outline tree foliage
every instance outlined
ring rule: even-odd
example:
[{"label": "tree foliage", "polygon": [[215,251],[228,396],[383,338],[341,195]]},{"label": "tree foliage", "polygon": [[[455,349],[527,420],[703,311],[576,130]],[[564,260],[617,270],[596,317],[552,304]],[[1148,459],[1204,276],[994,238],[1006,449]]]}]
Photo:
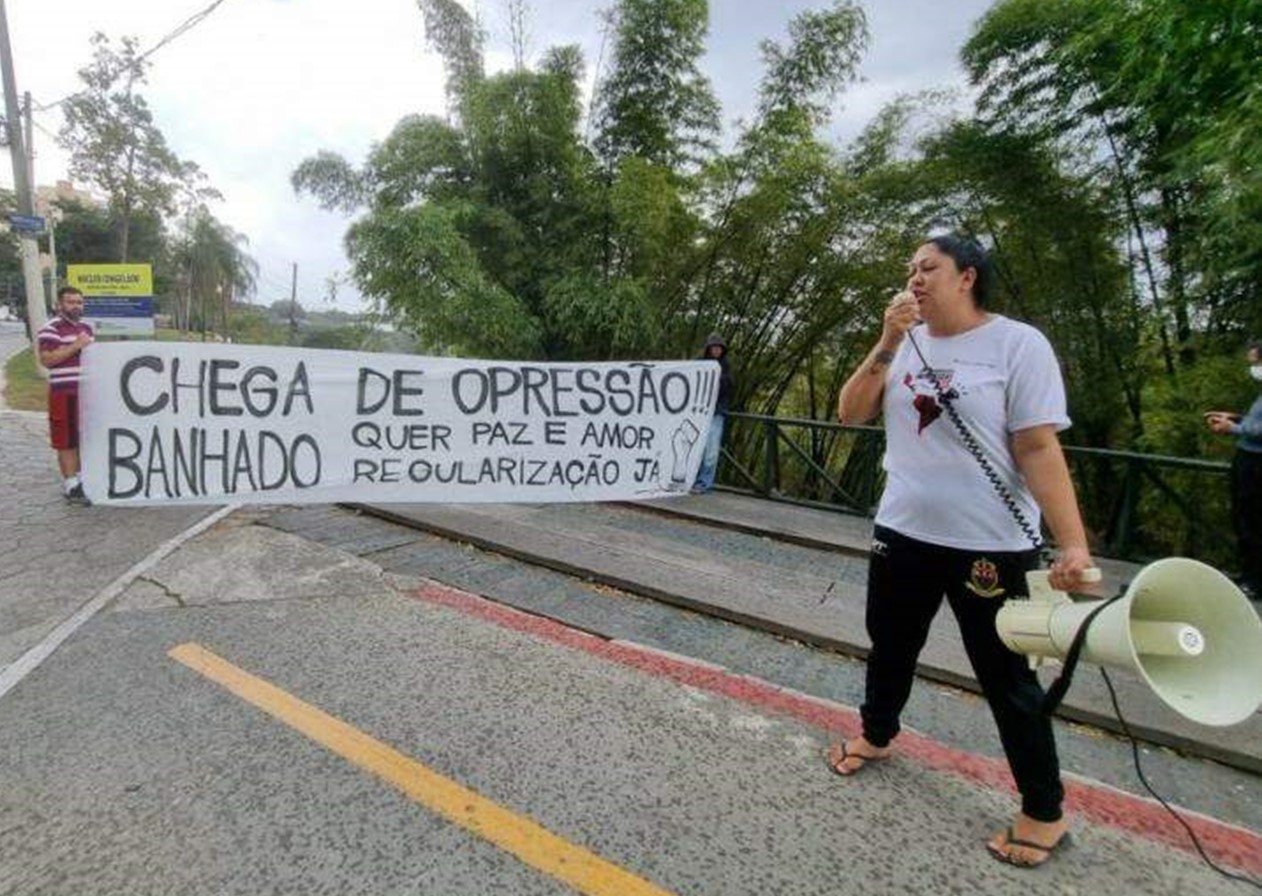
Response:
[{"label": "tree foliage", "polygon": [[999,0],[979,22],[961,55],[980,95],[976,115],[954,113],[955,99],[938,93],[899,98],[879,113],[848,147],[836,147],[822,136],[847,87],[858,79],[869,36],[859,5],[839,0],[793,17],[784,40],[762,42],[763,70],[754,117],[721,142],[717,106],[701,67],[708,14],[705,0],[618,0],[611,13],[612,62],[598,76],[591,122],[582,118],[583,60],[574,47],[551,48],[530,64],[518,44],[512,71],[487,74],[478,24],[452,0],[419,0],[429,42],[442,54],[448,74],[449,115],[404,117],[360,164],[320,151],[294,170],[294,189],[357,217],[346,235],[355,282],[383,311],[431,350],[480,355],[590,359],[692,354],[709,330],[723,331],[732,347],[738,407],[829,418],[839,381],[867,349],[885,303],[902,282],[904,261],[929,231],[963,229],[992,247],[1000,275],[996,308],[1042,326],[1061,350],[1080,442],[1118,447],[1149,443],[1147,404],[1163,389],[1178,391],[1196,365],[1260,324],[1259,220],[1258,30],[1238,3],[1191,5],[1174,0]]},{"label": "tree foliage", "polygon": [[[25,286],[17,234],[11,231],[0,234],[0,275],[4,284],[0,293],[0,305],[6,305],[18,314],[25,314]],[[13,191],[0,187],[0,215],[6,218],[17,211],[16,197]]]},{"label": "tree foliage", "polygon": [[228,320],[234,301],[254,292],[257,265],[247,252],[248,239],[214,217],[206,206],[199,204],[187,210],[182,220],[178,234],[169,246],[169,263],[174,272],[176,302],[170,303],[177,328],[206,330],[213,327],[225,333],[229,327]]},{"label": "tree foliage", "polygon": [[1152,308],[1167,375],[1174,373],[1176,354],[1185,367],[1195,359],[1198,333],[1236,334],[1262,323],[1258,210],[1262,210],[1262,181],[1255,161],[1262,156],[1262,127],[1256,113],[1262,106],[1262,88],[1256,73],[1262,38],[1252,4],[1223,3],[1187,4],[1172,0],[1072,0],[1052,4],[1023,0],[1000,0],[980,22],[962,54],[975,82],[982,88],[981,110],[989,128],[1025,132],[1077,149],[1076,166],[1093,179],[1102,194],[1112,194],[1119,217],[1128,223],[1128,263],[1135,275],[1136,298]]},{"label": "tree foliage", "polygon": [[[826,301],[822,280],[807,299],[793,294],[814,259],[824,253],[831,227],[806,219],[830,213],[817,203],[830,181],[827,151],[812,131],[825,122],[832,93],[854,78],[866,33],[859,8],[845,1],[793,21],[788,46],[764,45],[769,68],[762,114],[730,155],[714,148],[718,107],[699,68],[708,11],[702,0],[624,0],[616,6],[613,65],[598,89],[594,134],[588,143],[581,118],[582,59],[573,47],[549,49],[534,68],[486,76],[468,54],[482,45],[473,22],[437,4],[420,4],[434,45],[444,55],[452,88],[452,119],[405,117],[360,167],[323,151],[302,163],[291,178],[296,190],[314,195],[326,208],[355,209],[362,214],[346,235],[357,284],[433,350],[564,358],[612,358],[692,351],[701,329],[741,318],[742,304],[749,304],[749,332],[774,341],[789,338],[776,320],[792,321],[793,333],[819,332],[810,305]],[[731,295],[750,259],[771,255],[791,270],[758,282],[754,295]],[[782,255],[772,252],[807,231],[810,245]],[[751,394],[761,384],[746,378]]]},{"label": "tree foliage", "polygon": [[707,78],[698,69],[708,25],[708,0],[622,0],[615,9],[613,62],[611,72],[600,84],[597,99],[597,151],[608,167],[615,168],[625,159],[635,157],[669,171],[680,170],[712,152],[719,125],[719,108]]},{"label": "tree foliage", "polygon": [[135,214],[171,215],[181,184],[197,179],[197,165],[179,159],[170,149],[143,96],[136,89],[145,82],[147,63],[137,55],[135,38],[123,37],[117,50],[106,36],[99,32],[92,37],[93,59],[77,73],[85,88],[67,99],[63,105],[65,122],[58,140],[70,154],[70,174],[76,179],[99,189],[107,196],[118,230],[114,260],[125,262],[131,257],[131,232]]}]

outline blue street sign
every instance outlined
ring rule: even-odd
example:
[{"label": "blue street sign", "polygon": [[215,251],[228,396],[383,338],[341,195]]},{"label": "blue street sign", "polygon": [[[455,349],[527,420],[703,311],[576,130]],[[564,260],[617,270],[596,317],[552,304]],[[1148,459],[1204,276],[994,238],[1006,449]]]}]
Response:
[{"label": "blue street sign", "polygon": [[43,217],[32,215],[26,215],[12,214],[8,216],[8,220],[11,227],[15,232],[36,233],[43,233],[46,228],[46,221]]}]

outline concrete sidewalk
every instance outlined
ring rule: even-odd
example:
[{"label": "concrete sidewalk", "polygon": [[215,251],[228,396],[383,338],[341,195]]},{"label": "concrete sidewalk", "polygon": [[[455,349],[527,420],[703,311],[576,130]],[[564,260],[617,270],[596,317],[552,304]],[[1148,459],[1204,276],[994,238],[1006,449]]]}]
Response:
[{"label": "concrete sidewalk", "polygon": [[[113,582],[169,540],[213,512],[214,507],[178,507],[154,509],[106,509],[69,503],[62,496],[55,452],[49,445],[46,414],[0,409],[0,527],[0,671],[9,666]],[[22,325],[7,323],[0,327],[0,371],[5,359],[28,345]]]},{"label": "concrete sidewalk", "polygon": [[[871,532],[870,520],[730,494],[718,493],[639,505],[373,505],[362,508],[375,515],[535,564],[848,655],[864,657],[869,646],[864,623],[866,552]],[[1142,740],[1262,774],[1262,714],[1230,728],[1210,728],[1191,723],[1160,702],[1137,675],[1118,670],[1110,673],[1131,730]],[[937,616],[918,670],[923,677],[972,690],[979,690],[948,611]],[[1059,712],[1063,718],[1121,733],[1107,689],[1097,670],[1083,664]],[[1107,593],[1112,593],[1140,567],[1108,560],[1103,563]],[[1060,670],[1043,670],[1045,684]],[[668,511],[676,520],[657,516]]]}]

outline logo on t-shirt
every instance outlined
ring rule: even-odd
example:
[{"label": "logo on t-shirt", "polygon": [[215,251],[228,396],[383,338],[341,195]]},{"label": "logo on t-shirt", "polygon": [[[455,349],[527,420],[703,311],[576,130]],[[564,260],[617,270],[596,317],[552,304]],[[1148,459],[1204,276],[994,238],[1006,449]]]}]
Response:
[{"label": "logo on t-shirt", "polygon": [[996,597],[1005,593],[1005,589],[999,586],[999,574],[996,564],[983,557],[975,560],[971,567],[969,581],[964,584],[966,588],[981,597]]},{"label": "logo on t-shirt", "polygon": [[948,401],[958,398],[959,394],[951,385],[955,372],[950,369],[921,370],[914,376],[910,373],[904,374],[903,385],[912,392],[913,398],[912,403],[918,414],[918,436],[944,412],[939,403],[939,394]]}]

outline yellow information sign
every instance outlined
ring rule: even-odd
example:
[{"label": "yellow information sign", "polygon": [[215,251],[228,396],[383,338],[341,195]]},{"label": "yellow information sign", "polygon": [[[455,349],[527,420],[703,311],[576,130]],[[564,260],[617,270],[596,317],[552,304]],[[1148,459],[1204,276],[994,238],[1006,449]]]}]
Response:
[{"label": "yellow information sign", "polygon": [[73,264],[67,266],[67,280],[69,285],[77,288],[87,297],[99,296],[122,297],[149,297],[154,295],[153,288],[152,266],[147,263],[130,264]]}]

